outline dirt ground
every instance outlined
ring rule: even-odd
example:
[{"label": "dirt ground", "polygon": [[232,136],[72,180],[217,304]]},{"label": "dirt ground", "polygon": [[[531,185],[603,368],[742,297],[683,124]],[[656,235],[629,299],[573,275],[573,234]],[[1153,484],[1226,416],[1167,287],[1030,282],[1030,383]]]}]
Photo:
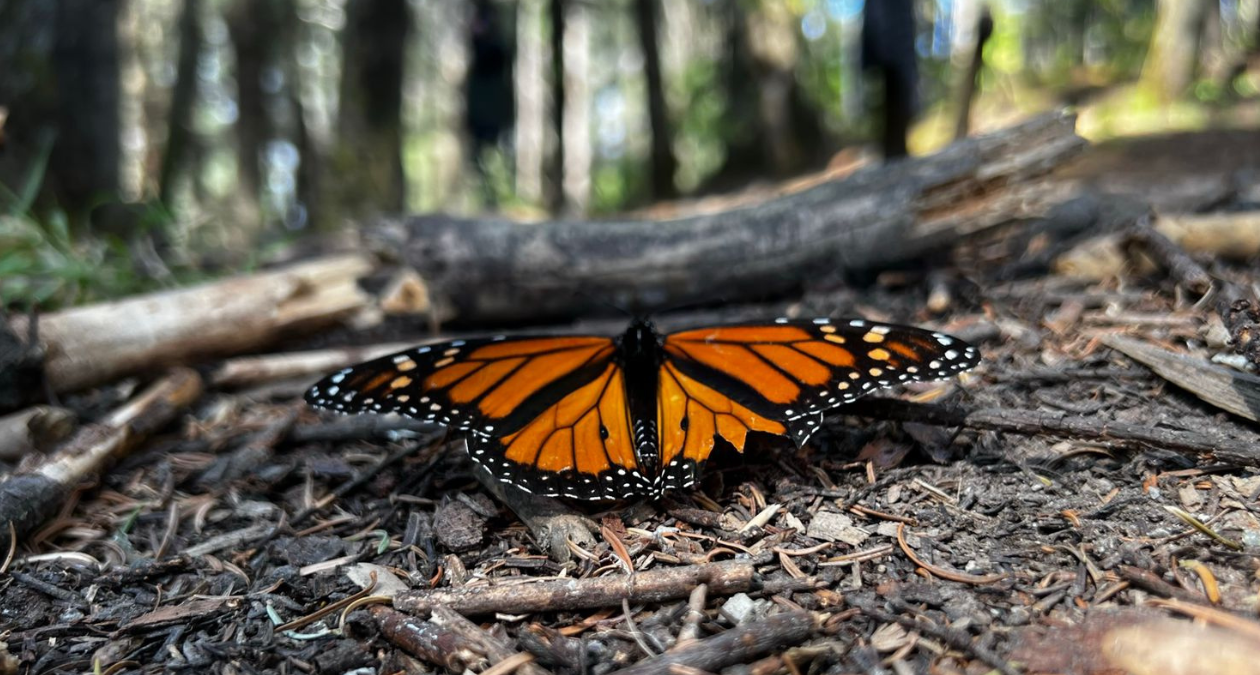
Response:
[{"label": "dirt ground", "polygon": [[[719,451],[699,489],[655,503],[574,504],[596,524],[591,543],[547,556],[538,537],[478,483],[458,440],[429,425],[322,417],[299,402],[303,382],[208,394],[188,417],[122,460],[16,551],[0,586],[0,673],[104,672],[327,673],[465,672],[607,673],[635,664],[636,672],[707,673],[1255,672],[1256,659],[1222,671],[1223,658],[1260,652],[1256,618],[1260,585],[1260,465],[1193,449],[1258,446],[1257,424],[1204,402],[1103,342],[1119,334],[1201,359],[1228,354],[1216,313],[1158,269],[1097,282],[1068,279],[1035,262],[1048,241],[1035,237],[964,246],[944,273],[887,272],[863,287],[824,283],[790,304],[721,309],[721,316],[861,316],[929,326],[958,335],[982,348],[981,367],[957,380],[885,392],[902,400],[991,413],[947,425],[890,420],[873,405],[832,415],[825,429],[800,451],[775,438],[756,439],[743,456]],[[1258,135],[1237,132],[1096,149],[1075,170],[1117,190],[1184,211],[1256,209],[1260,170]],[[560,590],[521,585],[464,621],[446,611],[425,611],[427,598],[455,609],[502,584],[562,578],[593,598],[625,582],[629,566],[640,581],[627,600],[585,606]],[[128,393],[123,384],[64,402],[88,417],[106,412]],[[1109,659],[1127,629],[1149,650],[1145,670]],[[1213,275],[1255,289],[1255,265],[1202,260]],[[1202,670],[1177,670],[1159,648],[1193,655]],[[1189,146],[1197,156],[1235,159],[1176,168]],[[360,598],[391,593],[405,587],[394,608]],[[539,593],[560,610],[533,609]]]}]

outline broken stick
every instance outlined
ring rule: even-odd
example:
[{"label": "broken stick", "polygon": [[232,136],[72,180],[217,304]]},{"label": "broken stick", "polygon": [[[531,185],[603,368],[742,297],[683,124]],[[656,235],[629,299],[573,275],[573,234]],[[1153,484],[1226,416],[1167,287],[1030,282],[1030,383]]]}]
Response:
[{"label": "broken stick", "polygon": [[499,612],[514,614],[563,611],[620,606],[623,599],[633,603],[654,604],[687,597],[696,585],[706,582],[710,593],[725,595],[753,590],[756,584],[753,563],[745,561],[724,561],[716,563],[646,570],[629,575],[617,575],[578,579],[563,578],[524,582],[478,584],[449,589],[419,590],[399,595],[395,600],[395,607],[409,613],[428,613],[438,606],[445,606],[464,615],[481,615]]},{"label": "broken stick", "polygon": [[663,654],[645,659],[619,671],[619,675],[671,675],[678,666],[715,673],[728,666],[745,663],[762,654],[790,645],[799,644],[812,636],[817,625],[811,613],[800,611],[791,611],[770,616],[759,621],[742,624],[717,635],[692,642]]},{"label": "broken stick", "polygon": [[101,470],[107,462],[125,453],[147,437],[169,424],[181,410],[195,402],[201,395],[202,383],[196,372],[184,367],[172,371],[98,424],[86,426],[44,462],[28,471],[10,476],[0,484],[0,550],[7,548],[10,542],[8,522],[20,538],[57,512],[66,498],[86,477]]},{"label": "broken stick", "polygon": [[[38,318],[38,340],[44,352],[46,381],[54,392],[67,392],[107,382],[122,376],[163,366],[186,364],[195,359],[261,348],[286,332],[335,321],[367,307],[371,298],[357,287],[357,280],[373,270],[374,263],[368,256],[348,255],[315,260],[282,269],[185,289],[158,293],[46,314]],[[29,317],[15,316],[8,319],[13,333],[21,340],[29,333]]]}]

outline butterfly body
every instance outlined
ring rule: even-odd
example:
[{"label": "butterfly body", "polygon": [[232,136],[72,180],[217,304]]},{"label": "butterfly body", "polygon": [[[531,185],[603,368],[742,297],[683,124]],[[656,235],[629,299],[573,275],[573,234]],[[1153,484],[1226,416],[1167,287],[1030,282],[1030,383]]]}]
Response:
[{"label": "butterfly body", "polygon": [[392,412],[441,423],[467,434],[469,455],[502,481],[538,494],[584,499],[656,498],[666,491],[691,487],[720,437],[742,452],[749,431],[790,437],[799,447],[818,428],[824,413],[879,388],[909,381],[937,379],[972,368],[978,361],[976,349],[953,337],[916,328],[860,320],[776,320],[772,323],[715,326],[661,334],[647,320],[636,320],[618,337],[549,335],[498,337],[421,346],[336,372],[315,385],[305,397],[312,405],[347,413]]}]

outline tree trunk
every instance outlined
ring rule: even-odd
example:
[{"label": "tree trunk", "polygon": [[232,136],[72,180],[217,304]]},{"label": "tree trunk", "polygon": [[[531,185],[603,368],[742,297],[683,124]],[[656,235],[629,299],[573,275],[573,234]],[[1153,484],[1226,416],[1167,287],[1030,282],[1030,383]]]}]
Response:
[{"label": "tree trunk", "polygon": [[195,155],[194,148],[195,138],[192,132],[192,118],[197,92],[197,67],[201,44],[201,24],[200,17],[202,0],[185,0],[179,23],[179,50],[177,66],[177,77],[168,112],[168,131],[159,174],[159,200],[169,207],[172,203],[178,181],[186,168],[189,158]]},{"label": "tree trunk", "polygon": [[825,157],[824,136],[818,116],[805,101],[794,72],[797,56],[795,24],[791,14],[778,5],[763,4],[758,7],[745,7],[746,2],[726,2],[728,55],[725,61],[727,150],[725,163],[704,185],[701,192],[728,191],[742,187],[752,180],[763,178],[767,168],[776,176],[790,175]]},{"label": "tree trunk", "polygon": [[547,80],[544,70],[545,63],[544,26],[544,0],[520,0],[517,4],[516,38],[517,46],[516,66],[514,70],[516,119],[515,138],[515,186],[517,194],[523,200],[536,204],[544,200],[543,175],[546,153],[546,119],[545,84]]},{"label": "tree trunk", "polygon": [[875,71],[882,84],[882,108],[879,116],[882,121],[881,146],[885,160],[907,156],[907,140],[911,124],[918,108],[918,78],[915,39],[916,33],[914,3],[910,0],[885,0],[875,3],[868,3],[864,8],[862,34],[862,68]]},{"label": "tree trunk", "polygon": [[[69,212],[73,222],[81,222],[89,208],[100,201],[117,201],[120,182],[120,63],[117,24],[122,0],[64,0],[55,4],[32,0],[12,0],[0,4],[0,106],[6,109],[5,131],[8,141],[4,155],[0,157],[0,182],[19,196],[42,185],[43,202]],[[29,207],[29,202],[12,206]]]},{"label": "tree trunk", "polygon": [[63,204],[77,210],[100,198],[117,199],[119,184],[120,144],[120,91],[117,28],[121,0],[64,0],[57,4],[57,37],[54,48],[54,66],[57,79],[58,101],[56,112],[58,136],[52,155],[50,168]]},{"label": "tree trunk", "polygon": [[240,183],[239,197],[243,203],[246,214],[254,220],[251,226],[261,225],[262,211],[260,207],[263,187],[263,158],[267,142],[276,135],[268,110],[263,80],[269,70],[279,67],[278,53],[283,44],[278,38],[283,32],[284,9],[280,0],[237,0],[229,10],[228,22],[236,58],[236,75],[238,114],[236,126]]},{"label": "tree trunk", "polygon": [[1142,83],[1167,101],[1181,96],[1191,84],[1195,74],[1201,35],[1205,26],[1209,0],[1160,0],[1157,4],[1156,22],[1141,76]]},{"label": "tree trunk", "polygon": [[640,45],[645,61],[645,72],[647,83],[647,102],[652,138],[651,149],[652,185],[652,196],[657,199],[670,198],[676,194],[674,179],[677,168],[677,160],[673,152],[671,132],[665,95],[657,33],[658,27],[658,11],[657,0],[636,0],[635,5]]},{"label": "tree trunk", "polygon": [[975,27],[975,44],[962,80],[958,98],[959,104],[955,126],[954,140],[962,140],[970,134],[970,117],[972,105],[979,85],[978,81],[983,65],[983,55],[984,47],[993,32],[994,27],[992,15],[987,5],[980,8],[980,14]]},{"label": "tree trunk", "polygon": [[551,89],[551,111],[553,133],[555,138],[555,145],[547,170],[548,179],[545,185],[548,209],[553,213],[558,213],[564,210],[564,186],[565,164],[564,159],[565,137],[564,113],[566,105],[565,88],[565,68],[564,47],[567,0],[550,0],[548,6],[551,30],[550,45],[552,64]]},{"label": "tree trunk", "polygon": [[338,216],[360,219],[377,213],[402,211],[405,203],[405,185],[401,156],[402,142],[401,111],[405,48],[412,20],[406,0],[350,0],[346,5],[346,24],[343,34],[343,61],[337,141],[327,166],[338,178],[325,184],[320,217],[325,222]]}]

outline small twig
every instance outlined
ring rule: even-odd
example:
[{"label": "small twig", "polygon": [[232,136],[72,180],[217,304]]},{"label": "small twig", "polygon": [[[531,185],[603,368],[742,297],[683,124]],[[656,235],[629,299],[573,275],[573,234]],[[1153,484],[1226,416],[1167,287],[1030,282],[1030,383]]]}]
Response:
[{"label": "small twig", "polygon": [[430,612],[435,606],[445,606],[464,615],[479,615],[499,612],[517,614],[536,612],[549,612],[619,606],[623,599],[639,604],[653,604],[686,597],[697,584],[707,583],[711,593],[726,594],[752,591],[755,585],[753,563],[745,561],[724,561],[715,563],[640,571],[631,576],[621,575],[576,579],[551,579],[533,582],[470,585],[457,588],[413,591],[398,596],[394,606],[403,611],[417,613]]},{"label": "small twig", "polygon": [[802,642],[810,637],[816,629],[814,617],[807,612],[794,611],[773,615],[762,620],[741,625],[719,634],[644,660],[619,671],[619,675],[668,675],[677,666],[715,672],[732,665],[743,663],[766,652]]},{"label": "small twig", "polygon": [[682,626],[678,634],[677,640],[673,648],[675,650],[699,638],[700,624],[706,617],[704,610],[706,604],[708,588],[706,584],[699,584],[692,590],[688,602],[688,611],[684,616]]},{"label": "small twig", "polygon": [[22,584],[53,598],[80,608],[87,607],[87,602],[77,593],[67,590],[24,573],[15,571],[9,573],[12,578]]},{"label": "small twig", "polygon": [[1116,569],[1117,574],[1132,585],[1139,587],[1147,591],[1161,596],[1174,598],[1188,602],[1201,602],[1202,598],[1198,594],[1166,582],[1155,573],[1142,568],[1126,565],[1119,565]]}]

